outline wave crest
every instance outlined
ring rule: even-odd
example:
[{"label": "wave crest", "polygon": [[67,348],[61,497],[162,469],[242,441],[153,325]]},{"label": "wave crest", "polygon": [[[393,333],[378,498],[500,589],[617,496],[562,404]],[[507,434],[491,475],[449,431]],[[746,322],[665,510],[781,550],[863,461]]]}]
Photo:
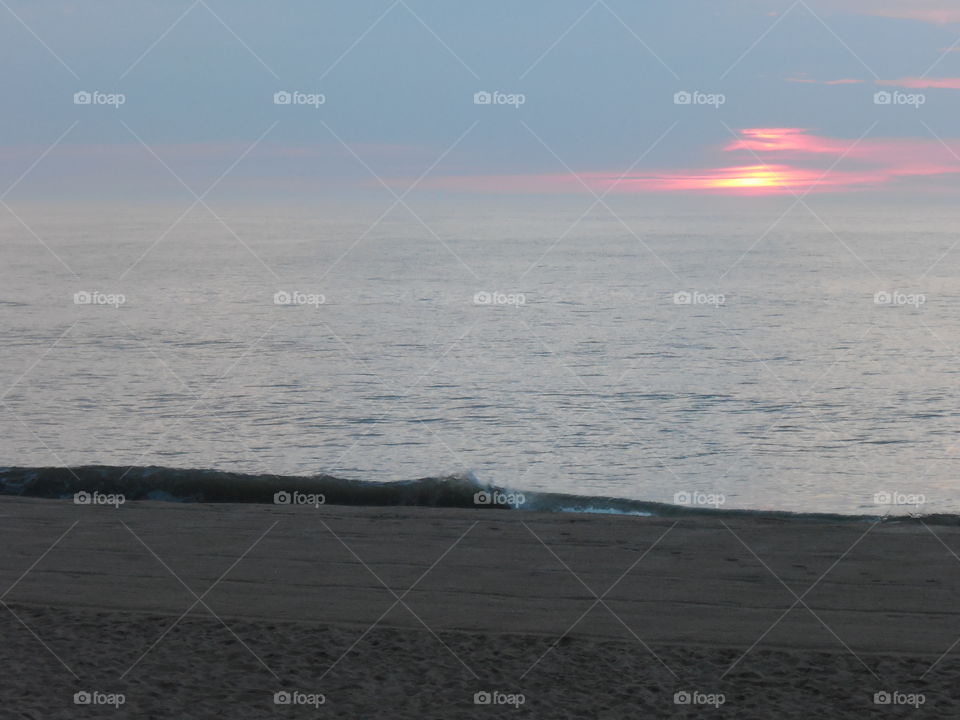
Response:
[{"label": "wave crest", "polygon": [[[386,482],[347,479],[325,474],[309,476],[285,476],[266,474],[245,474],[209,469],[186,469],[163,467],[78,466],[74,467],[18,467],[0,468],[0,495],[64,499],[82,491],[89,493],[122,494],[126,500],[157,500],[204,503],[249,503],[274,504],[274,494],[285,491],[324,496],[325,504],[364,506],[411,506],[615,514],[668,517],[701,516],[760,516],[770,518],[845,521],[877,520],[877,515],[802,514],[779,511],[711,509],[629,499],[543,492],[519,492],[481,482],[471,473]],[[922,520],[928,523],[960,525],[960,515],[926,515]],[[493,498],[522,498],[520,503],[489,501]],[[907,522],[921,519],[897,516],[886,519]],[[487,499],[478,501],[478,493]]]}]

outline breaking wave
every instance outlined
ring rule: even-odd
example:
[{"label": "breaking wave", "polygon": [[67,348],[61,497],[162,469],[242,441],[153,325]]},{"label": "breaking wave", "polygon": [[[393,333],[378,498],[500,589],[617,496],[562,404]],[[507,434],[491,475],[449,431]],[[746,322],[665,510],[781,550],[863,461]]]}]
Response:
[{"label": "breaking wave", "polygon": [[[265,474],[243,474],[210,469],[186,469],[163,467],[78,466],[74,467],[18,467],[0,468],[0,495],[61,499],[70,498],[80,492],[124,495],[126,500],[154,500],[203,503],[250,503],[273,504],[277,493],[299,493],[323,496],[325,504],[363,506],[414,506],[584,513],[595,513],[666,517],[701,516],[760,516],[772,518],[847,521],[877,520],[877,515],[801,514],[782,511],[721,509],[682,506],[631,499],[516,490],[483,483],[470,473],[399,481],[382,482],[340,478],[325,474],[309,476],[284,476]],[[960,525],[960,515],[924,515],[923,521],[941,524]],[[918,518],[891,516],[889,520],[910,521]]]}]

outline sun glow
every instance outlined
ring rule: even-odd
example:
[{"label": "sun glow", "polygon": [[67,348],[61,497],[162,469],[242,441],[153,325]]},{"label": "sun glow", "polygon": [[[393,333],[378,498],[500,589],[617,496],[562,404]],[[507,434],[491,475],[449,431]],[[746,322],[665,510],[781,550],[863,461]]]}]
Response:
[{"label": "sun glow", "polygon": [[652,177],[625,178],[621,185],[634,190],[665,191],[708,191],[755,195],[776,194],[789,194],[804,191],[821,180],[820,174],[812,170],[780,165],[762,165],[758,164],[701,170],[696,172],[674,172]]},{"label": "sun glow", "polygon": [[788,172],[774,170],[764,166],[731,169],[736,174],[732,177],[723,177],[714,179],[707,187],[724,188],[780,188],[790,185],[796,184],[796,178],[791,179]]}]

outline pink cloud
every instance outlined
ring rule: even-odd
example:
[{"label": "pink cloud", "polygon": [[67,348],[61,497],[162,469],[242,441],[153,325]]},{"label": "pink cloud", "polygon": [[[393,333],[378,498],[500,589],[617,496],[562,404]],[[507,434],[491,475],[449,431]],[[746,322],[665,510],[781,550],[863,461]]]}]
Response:
[{"label": "pink cloud", "polygon": [[850,12],[899,19],[908,19],[937,24],[960,23],[960,7],[955,0],[827,0],[817,3],[817,7],[831,11]]},{"label": "pink cloud", "polygon": [[745,150],[760,153],[777,153],[780,158],[786,154],[792,155],[801,154],[841,154],[849,143],[842,140],[834,140],[807,134],[807,130],[800,128],[753,128],[740,131],[740,138],[729,143],[723,150],[730,151]]},{"label": "pink cloud", "polygon": [[948,89],[960,89],[960,78],[937,78],[909,77],[896,80],[884,81],[878,81],[877,84],[882,85],[908,88],[913,89],[931,88]]},{"label": "pink cloud", "polygon": [[[421,183],[421,188],[455,192],[502,194],[580,194],[610,192],[618,194],[676,192],[764,195],[811,192],[834,193],[920,185],[943,189],[946,177],[960,178],[960,140],[946,140],[947,147],[933,137],[902,138],[836,138],[798,127],[741,128],[734,138],[703,148],[704,161],[696,167],[644,167],[621,178],[621,170],[602,167],[582,170],[577,178],[569,173],[541,173],[428,175]],[[338,178],[341,186],[367,182],[366,175],[347,151],[333,144],[293,146],[262,143],[243,162],[229,182],[267,186],[289,176],[310,187]],[[138,172],[175,186],[154,157],[136,143],[121,145],[61,145],[34,172],[49,180],[99,172],[122,184]],[[249,147],[243,143],[158,144],[156,151],[190,182],[204,186]],[[357,151],[400,188],[407,187],[436,154],[415,146],[357,145]],[[43,148],[0,147],[0,162],[15,168],[27,168]],[[370,187],[380,187],[371,179]]]},{"label": "pink cloud", "polygon": [[[719,160],[714,167],[653,170],[631,173],[624,177],[618,172],[592,171],[579,173],[579,178],[568,173],[540,174],[452,176],[427,179],[424,186],[443,190],[488,193],[551,194],[584,193],[588,187],[593,193],[699,192],[748,195],[798,194],[805,192],[832,193],[882,188],[914,178],[960,175],[960,141],[952,141],[953,153],[934,138],[878,138],[859,141],[819,136],[800,128],[750,128],[741,130],[737,139],[714,149]],[[724,163],[724,158],[736,157],[732,163]]]}]

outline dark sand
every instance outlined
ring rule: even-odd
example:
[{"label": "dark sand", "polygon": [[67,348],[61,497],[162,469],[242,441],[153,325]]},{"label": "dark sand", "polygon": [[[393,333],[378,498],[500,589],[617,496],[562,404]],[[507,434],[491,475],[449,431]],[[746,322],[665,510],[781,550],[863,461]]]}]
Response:
[{"label": "dark sand", "polygon": [[[119,508],[77,506],[61,500],[1,499],[0,619],[0,718],[253,718],[286,717],[373,718],[670,718],[697,717],[768,718],[960,717],[960,561],[944,544],[960,553],[960,529],[909,523],[838,523],[741,518],[652,518],[466,510],[129,503]],[[320,707],[275,705],[274,693],[281,690],[324,695]],[[76,691],[124,694],[120,708],[73,704]],[[474,705],[474,693],[493,690],[525,699],[520,707]],[[883,691],[922,695],[922,706],[874,704],[874,694]],[[700,701],[724,699],[722,706],[675,704],[676,692],[702,693]]]}]

